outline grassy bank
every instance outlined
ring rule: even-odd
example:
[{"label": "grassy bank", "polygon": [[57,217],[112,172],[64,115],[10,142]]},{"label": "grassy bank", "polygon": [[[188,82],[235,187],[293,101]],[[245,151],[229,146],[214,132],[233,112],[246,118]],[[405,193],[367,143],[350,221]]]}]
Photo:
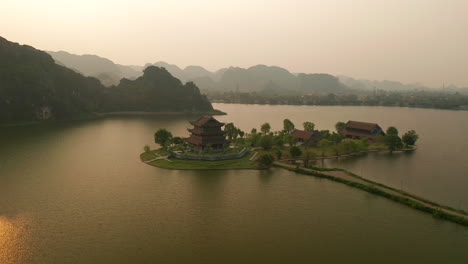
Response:
[{"label": "grassy bank", "polygon": [[[242,169],[260,169],[258,163],[249,160],[253,154],[249,151],[244,157],[235,159],[221,160],[216,161],[196,160],[180,159],[176,158],[162,159],[149,162],[148,164],[156,167],[168,169],[187,170],[219,170]],[[139,156],[143,161],[152,159],[158,156],[152,152],[148,153],[143,153]]]},{"label": "grassy bank", "polygon": [[[351,186],[372,193],[382,196],[425,212],[430,213],[435,217],[457,223],[468,227],[468,219],[433,208],[423,204],[420,201],[448,210],[463,214],[467,214],[464,211],[451,208],[447,206],[442,206],[438,204],[393,188],[366,179],[357,175],[341,169],[326,169],[321,171],[327,171],[338,170],[343,171],[354,177],[378,186],[392,190],[412,198],[412,199],[384,191],[375,187],[351,181],[319,172],[306,171],[304,168],[292,168],[275,164],[276,166],[303,174],[316,176],[318,177],[325,178]],[[419,200],[419,201],[412,200],[414,199]]]}]

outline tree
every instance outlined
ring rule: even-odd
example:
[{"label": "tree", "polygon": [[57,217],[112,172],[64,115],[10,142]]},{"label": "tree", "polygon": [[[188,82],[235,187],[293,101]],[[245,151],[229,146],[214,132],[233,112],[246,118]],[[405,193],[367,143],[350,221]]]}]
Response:
[{"label": "tree", "polygon": [[166,149],[171,143],[172,137],[172,133],[167,130],[163,128],[161,128],[155,133],[154,137],[155,143],[159,144],[163,149]]},{"label": "tree", "polygon": [[268,134],[269,133],[271,128],[269,123],[265,123],[261,126],[261,130],[264,135]]},{"label": "tree", "polygon": [[237,130],[239,130],[237,132],[240,138],[243,138],[245,134],[246,133],[238,128]]},{"label": "tree", "polygon": [[288,134],[284,136],[284,140],[290,145],[288,146],[292,146],[296,144],[298,140],[297,138],[289,134]]},{"label": "tree", "polygon": [[260,156],[258,160],[260,164],[261,164],[266,167],[269,167],[274,161],[274,157],[272,155],[268,154],[264,154]]},{"label": "tree", "polygon": [[310,132],[314,131],[315,125],[314,123],[310,122],[304,122],[303,125],[304,130],[306,131],[310,131]]},{"label": "tree", "polygon": [[295,127],[293,123],[288,119],[284,119],[283,124],[283,130],[287,133],[292,133],[290,132],[294,131]]},{"label": "tree", "polygon": [[253,134],[249,134],[248,141],[249,141],[251,146],[254,147],[258,145],[260,141],[261,138],[261,134],[257,133],[251,133]]},{"label": "tree", "polygon": [[389,135],[394,135],[398,136],[398,131],[395,127],[391,126],[387,128],[386,134]]},{"label": "tree", "polygon": [[409,146],[414,145],[419,138],[419,137],[414,130],[411,130],[407,132],[402,136],[402,141],[407,145]]},{"label": "tree", "polygon": [[144,151],[147,153],[150,152],[150,146],[149,145],[145,145],[144,147]]},{"label": "tree", "polygon": [[274,135],[273,142],[274,140],[274,145],[279,147],[283,147],[284,145],[284,141],[283,137],[285,136],[279,135],[275,136]]},{"label": "tree", "polygon": [[268,150],[272,148],[273,144],[273,137],[270,135],[265,135],[260,138],[260,145],[264,150]]},{"label": "tree", "polygon": [[329,140],[333,142],[334,143],[340,143],[345,137],[345,136],[341,134],[334,133],[329,136]]},{"label": "tree", "polygon": [[232,140],[234,138],[234,134],[235,134],[237,129],[236,128],[233,123],[227,123],[224,127],[224,131],[225,131],[227,136],[229,140]]},{"label": "tree", "polygon": [[321,139],[318,144],[318,147],[322,149],[323,150],[327,149],[331,144],[331,142],[329,140],[325,139]]},{"label": "tree", "polygon": [[172,141],[173,144],[178,145],[183,143],[184,141],[184,139],[180,137],[174,137]]},{"label": "tree", "polygon": [[403,147],[403,143],[401,139],[398,135],[392,134],[385,136],[385,143],[388,148],[389,148],[390,152],[392,152],[397,149],[401,149]]},{"label": "tree", "polygon": [[343,122],[338,122],[335,124],[335,128],[337,132],[342,131],[340,130],[344,129],[346,124]]},{"label": "tree", "polygon": [[281,150],[277,149],[275,152],[275,156],[276,155],[278,160],[281,159],[282,155],[283,154]]},{"label": "tree", "polygon": [[232,131],[232,139],[235,140],[236,140],[239,135],[238,131],[239,132],[240,131],[236,128],[235,127]]},{"label": "tree", "polygon": [[321,130],[320,133],[323,139],[328,139],[330,135],[331,135],[329,130]]},{"label": "tree", "polygon": [[302,152],[300,148],[296,146],[291,146],[293,147],[290,147],[289,151],[291,155],[293,158],[298,157],[302,155]]}]

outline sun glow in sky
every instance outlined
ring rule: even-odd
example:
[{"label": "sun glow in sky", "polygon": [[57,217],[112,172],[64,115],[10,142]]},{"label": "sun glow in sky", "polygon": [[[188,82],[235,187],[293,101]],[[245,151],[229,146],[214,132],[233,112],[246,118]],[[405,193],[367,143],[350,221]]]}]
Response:
[{"label": "sun glow in sky", "polygon": [[295,72],[340,74],[358,78],[395,80],[405,82],[417,82],[439,88],[443,83],[468,86],[468,1],[464,0],[240,0],[213,1],[203,0],[147,0],[79,0],[0,0],[0,35],[12,41],[30,45],[43,50],[63,50],[77,54],[95,54],[125,65],[143,65],[148,62],[154,63],[161,60],[181,66],[200,65],[212,70],[230,66],[248,67],[256,64],[277,65]]}]

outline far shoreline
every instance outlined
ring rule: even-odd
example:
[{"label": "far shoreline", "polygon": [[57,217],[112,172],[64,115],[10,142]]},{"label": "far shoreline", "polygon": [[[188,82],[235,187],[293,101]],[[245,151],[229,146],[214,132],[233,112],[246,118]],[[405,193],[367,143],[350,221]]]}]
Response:
[{"label": "far shoreline", "polygon": [[189,112],[185,111],[181,112],[171,111],[161,112],[157,112],[135,111],[128,111],[108,112],[97,113],[95,114],[99,117],[113,116],[126,115],[133,115],[131,116],[138,115],[190,115],[226,115],[226,113],[216,109],[213,111]]},{"label": "far shoreline", "polygon": [[37,120],[30,121],[26,121],[10,122],[0,123],[0,127],[15,127],[35,125],[56,123],[77,121],[96,120],[102,118],[113,116],[161,116],[165,115],[170,116],[184,115],[191,116],[214,115],[228,115],[224,112],[216,109],[212,111],[186,112],[188,111],[180,112],[174,112],[176,111],[168,112],[156,112],[134,111],[105,112],[97,113],[99,112],[91,113],[82,116],[68,119],[54,119],[41,121]]},{"label": "far shoreline", "polygon": [[230,104],[249,105],[272,106],[305,106],[328,107],[334,107],[338,106],[345,107],[387,107],[396,108],[419,109],[431,109],[436,110],[459,111],[468,111],[468,108],[461,107],[453,108],[440,108],[434,107],[414,106],[410,106],[388,105],[357,105],[335,104],[281,104],[259,103],[252,103],[230,102],[225,102],[217,100],[211,100],[212,104]]}]

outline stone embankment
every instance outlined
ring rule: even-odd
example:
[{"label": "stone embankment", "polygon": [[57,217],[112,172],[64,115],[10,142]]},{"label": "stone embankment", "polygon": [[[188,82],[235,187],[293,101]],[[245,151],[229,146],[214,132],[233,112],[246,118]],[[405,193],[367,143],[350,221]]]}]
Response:
[{"label": "stone embankment", "polygon": [[441,205],[396,189],[354,175],[344,170],[339,169],[333,170],[319,170],[301,167],[300,166],[277,161],[274,164],[275,166],[305,174],[328,178],[340,182],[362,189],[366,191],[380,195],[426,212],[431,213],[435,216],[467,226],[468,226],[468,216],[465,212]]}]

